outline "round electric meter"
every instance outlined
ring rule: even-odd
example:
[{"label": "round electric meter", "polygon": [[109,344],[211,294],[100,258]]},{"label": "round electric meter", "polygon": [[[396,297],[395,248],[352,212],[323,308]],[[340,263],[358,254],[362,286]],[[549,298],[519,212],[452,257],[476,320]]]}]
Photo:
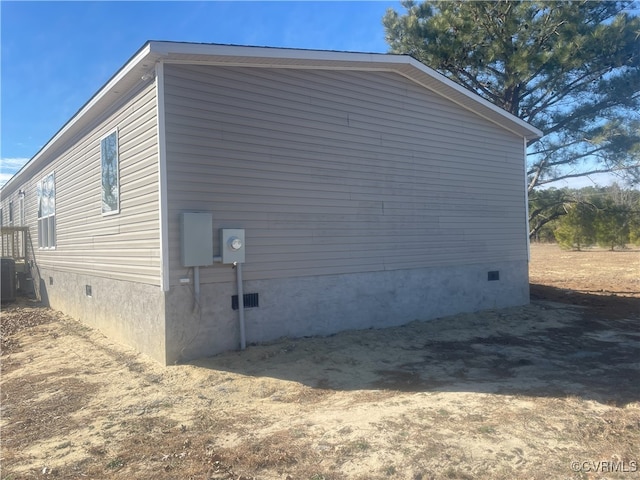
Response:
[{"label": "round electric meter", "polygon": [[229,241],[229,246],[234,250],[238,250],[242,248],[242,242],[240,238],[236,237],[232,237]]}]

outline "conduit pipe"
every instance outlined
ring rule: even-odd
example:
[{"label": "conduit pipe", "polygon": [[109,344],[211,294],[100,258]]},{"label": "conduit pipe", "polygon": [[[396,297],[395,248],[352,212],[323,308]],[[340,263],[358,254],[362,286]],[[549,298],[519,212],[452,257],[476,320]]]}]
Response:
[{"label": "conduit pipe", "polygon": [[200,279],[199,266],[194,266],[194,301],[193,312],[199,311],[200,307]]},{"label": "conduit pipe", "polygon": [[236,268],[237,289],[238,299],[239,324],[240,330],[240,349],[243,350],[246,348],[245,325],[244,310],[243,278],[242,277],[242,263],[238,262],[234,264]]}]

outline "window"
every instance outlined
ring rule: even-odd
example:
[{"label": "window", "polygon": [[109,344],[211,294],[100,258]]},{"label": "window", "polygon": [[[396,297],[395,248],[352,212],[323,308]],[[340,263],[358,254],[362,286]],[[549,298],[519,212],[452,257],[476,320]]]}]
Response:
[{"label": "window", "polygon": [[13,201],[9,202],[9,225],[12,226],[13,224]]},{"label": "window", "polygon": [[102,213],[105,215],[119,213],[119,167],[118,144],[118,132],[117,130],[104,137],[101,141],[101,162],[102,184]]},{"label": "window", "polygon": [[38,218],[38,242],[40,248],[53,248],[56,244],[56,231],[55,208],[55,174],[51,173],[37,184]]}]

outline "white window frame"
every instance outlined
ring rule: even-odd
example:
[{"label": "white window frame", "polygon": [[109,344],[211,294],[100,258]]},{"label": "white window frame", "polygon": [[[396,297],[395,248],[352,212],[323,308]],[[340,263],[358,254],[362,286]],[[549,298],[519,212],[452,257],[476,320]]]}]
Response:
[{"label": "white window frame", "polygon": [[56,200],[55,177],[55,170],[42,178],[37,184],[36,190],[37,194],[38,240],[39,249],[56,249]]},{"label": "white window frame", "polygon": [[[119,165],[120,161],[119,154],[119,132],[117,127],[105,135],[100,140],[100,155],[101,177],[101,194],[102,216],[108,216],[120,213],[120,170]],[[115,193],[115,204],[113,205],[106,202],[105,193],[106,180],[105,173],[106,160],[105,156],[106,140],[113,135],[115,136],[115,166],[111,165],[115,170],[115,186],[111,185],[112,193]],[[115,192],[112,191],[115,187]]]}]

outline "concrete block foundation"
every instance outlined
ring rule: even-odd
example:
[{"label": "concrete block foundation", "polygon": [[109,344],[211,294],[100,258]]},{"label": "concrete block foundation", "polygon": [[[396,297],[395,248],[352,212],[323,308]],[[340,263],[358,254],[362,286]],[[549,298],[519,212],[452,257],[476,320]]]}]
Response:
[{"label": "concrete block foundation", "polygon": [[[523,305],[529,302],[528,265],[525,260],[491,264],[279,279],[244,281],[244,293],[258,293],[259,307],[245,309],[246,337],[248,344],[266,342],[285,337],[323,336],[346,330],[389,327],[461,313]],[[236,281],[201,285],[200,301],[196,303],[192,284],[176,286],[165,292],[155,286],[44,269],[39,271],[38,290],[45,303],[97,329],[113,339],[137,349],[165,366],[240,348],[238,312],[232,309],[231,297],[236,294]],[[498,272],[498,279],[491,279],[489,272]]]},{"label": "concrete block foundation", "polygon": [[166,364],[165,338],[165,293],[157,286],[65,272],[41,268],[34,280],[38,282],[38,291],[43,303],[76,319],[98,330],[110,338],[144,353],[162,364]]},{"label": "concrete block foundation", "polygon": [[[247,344],[265,342],[282,337],[324,336],[346,330],[397,326],[416,320],[427,320],[460,313],[523,305],[529,303],[528,265],[526,261],[511,261],[491,264],[334,275],[280,279],[245,281],[244,292],[259,294],[259,307],[245,309],[246,336]],[[238,312],[231,309],[231,296],[236,294],[235,282],[201,285],[200,305],[194,305],[193,286],[172,287],[166,298],[166,325],[167,364],[213,355],[239,347]],[[498,272],[498,280],[489,280],[489,272]]]}]

